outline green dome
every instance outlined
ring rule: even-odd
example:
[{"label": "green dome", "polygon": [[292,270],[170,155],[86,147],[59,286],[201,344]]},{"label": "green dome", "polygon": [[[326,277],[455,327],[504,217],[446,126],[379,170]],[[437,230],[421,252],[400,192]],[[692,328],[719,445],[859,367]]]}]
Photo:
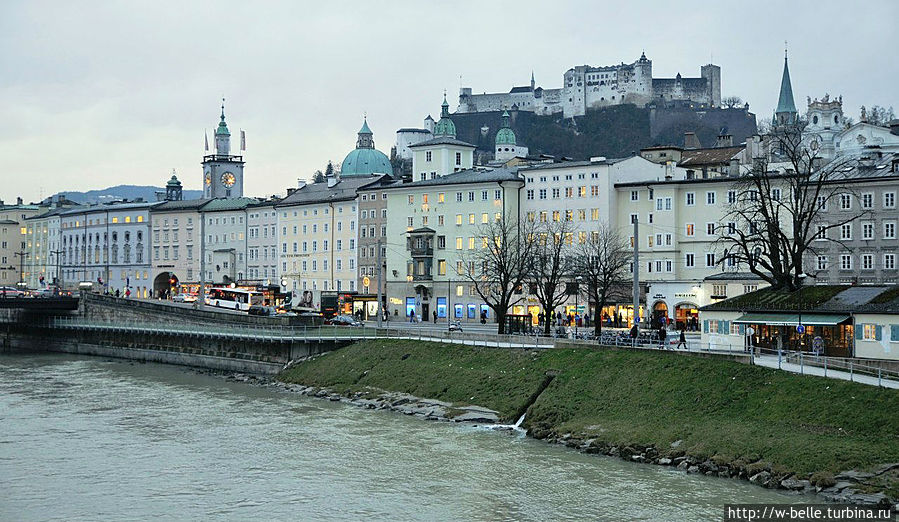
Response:
[{"label": "green dome", "polygon": [[456,130],[453,121],[446,117],[439,120],[435,127],[434,136],[443,136],[456,137]]},{"label": "green dome", "polygon": [[373,148],[358,148],[351,151],[342,162],[341,167],[341,177],[364,176],[375,174],[393,174],[393,169],[387,156],[383,153]]},{"label": "green dome", "polygon": [[449,117],[449,105],[446,99],[446,95],[444,92],[444,98],[441,107],[441,118],[436,125],[434,133],[435,136],[445,136],[455,138],[456,136],[456,132],[455,125]]},{"label": "green dome", "polygon": [[496,137],[495,142],[497,146],[503,144],[512,145],[516,145],[516,138],[514,133],[511,129],[507,128],[501,128],[497,133]]},{"label": "green dome", "polygon": [[348,154],[341,164],[341,176],[367,176],[373,174],[392,174],[393,170],[392,166],[387,156],[383,153],[374,148],[373,134],[368,125],[365,119],[362,127],[358,133],[356,148]]}]

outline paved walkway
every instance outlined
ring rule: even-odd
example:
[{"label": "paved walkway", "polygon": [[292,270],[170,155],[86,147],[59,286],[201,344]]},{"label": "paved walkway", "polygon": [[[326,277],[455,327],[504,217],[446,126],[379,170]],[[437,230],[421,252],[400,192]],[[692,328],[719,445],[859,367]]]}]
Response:
[{"label": "paved walkway", "polygon": [[[835,370],[828,368],[826,373],[826,377],[835,379],[848,380],[859,383],[877,386],[879,385],[886,388],[899,389],[899,381],[891,380],[884,378],[879,381],[876,375],[852,373],[842,370]],[[823,367],[804,365],[782,361],[780,367],[781,370],[808,375],[825,376],[825,371]],[[774,355],[755,356],[755,364],[761,366],[773,368],[778,368],[778,357]]]}]

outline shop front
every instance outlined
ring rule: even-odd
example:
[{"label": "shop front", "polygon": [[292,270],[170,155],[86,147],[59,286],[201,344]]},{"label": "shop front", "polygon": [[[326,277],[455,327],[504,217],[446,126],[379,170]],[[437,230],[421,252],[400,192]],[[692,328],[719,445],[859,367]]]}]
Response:
[{"label": "shop front", "polygon": [[750,336],[750,345],[772,351],[797,351],[829,356],[846,357],[853,357],[853,347],[854,329],[851,317],[847,314],[830,314],[812,313],[799,315],[795,313],[747,313],[732,321],[737,327],[737,331]]}]

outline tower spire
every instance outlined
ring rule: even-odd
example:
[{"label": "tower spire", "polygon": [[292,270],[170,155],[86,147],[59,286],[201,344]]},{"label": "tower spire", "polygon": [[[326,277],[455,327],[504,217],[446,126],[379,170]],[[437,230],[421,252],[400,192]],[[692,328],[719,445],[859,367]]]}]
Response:
[{"label": "tower spire", "polygon": [[795,123],[797,112],[793,97],[791,82],[788,65],[788,55],[785,41],[784,67],[783,68],[782,79],[777,107],[775,113],[775,120],[780,124]]}]

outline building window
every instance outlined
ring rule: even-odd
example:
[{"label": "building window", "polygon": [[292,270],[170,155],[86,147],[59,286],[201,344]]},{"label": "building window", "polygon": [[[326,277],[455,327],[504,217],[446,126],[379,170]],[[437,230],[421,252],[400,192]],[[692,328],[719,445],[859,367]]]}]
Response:
[{"label": "building window", "polygon": [[716,202],[716,192],[707,192],[706,195],[706,201],[707,205],[714,205]]},{"label": "building window", "polygon": [[873,200],[874,196],[873,193],[863,193],[862,196],[862,207],[865,209],[873,209]]},{"label": "building window", "polygon": [[849,210],[852,208],[851,201],[851,196],[848,194],[840,194],[840,210]]},{"label": "building window", "polygon": [[851,223],[847,223],[840,226],[840,240],[852,240],[852,227]]},{"label": "building window", "polygon": [[727,284],[714,284],[713,286],[712,295],[716,298],[727,298]]},{"label": "building window", "polygon": [[408,195],[408,204],[413,205],[415,201],[414,195]]},{"label": "building window", "polygon": [[666,197],[665,200],[665,210],[669,211],[672,210],[672,198],[670,197]]},{"label": "building window", "polygon": [[817,270],[822,271],[827,270],[828,266],[828,260],[827,256],[822,255],[818,255],[820,256],[817,256]]},{"label": "building window", "polygon": [[728,196],[727,201],[728,199],[728,204],[735,204],[736,202],[736,191],[732,190],[729,190],[727,194]]},{"label": "building window", "polygon": [[716,263],[715,254],[713,253],[707,253],[706,256],[706,266],[709,267],[714,267]]},{"label": "building window", "polygon": [[533,200],[534,198],[535,193],[533,189],[528,189],[526,192],[526,196],[527,200]]},{"label": "building window", "polygon": [[461,153],[457,152],[455,154],[455,163],[457,166],[461,165]]},{"label": "building window", "polygon": [[432,151],[426,151],[425,156],[427,157],[425,158],[427,162],[431,162],[432,160]]},{"label": "building window", "polygon": [[870,240],[874,239],[874,224],[870,222],[862,223],[862,240]]},{"label": "building window", "polygon": [[873,270],[874,266],[874,258],[873,254],[862,254],[862,270]]},{"label": "building window", "polygon": [[896,222],[883,222],[883,239],[896,239]]},{"label": "building window", "polygon": [[849,254],[840,254],[840,270],[852,270],[852,256]]},{"label": "building window", "polygon": [[707,223],[707,235],[711,235],[710,236],[715,234],[715,223]]},{"label": "building window", "polygon": [[494,191],[494,200],[498,200],[496,201],[502,200],[502,191],[498,189]]},{"label": "building window", "polygon": [[892,270],[896,268],[895,261],[895,254],[890,253],[888,254],[884,254],[883,259],[883,269],[887,269]]},{"label": "building window", "polygon": [[686,267],[691,268],[695,266],[695,262],[694,255],[693,253],[688,253],[686,254],[685,255],[685,265]]},{"label": "building window", "polygon": [[695,203],[695,194],[691,192],[687,192],[689,193],[686,193],[686,205],[689,206],[693,206]]},{"label": "building window", "polygon": [[895,192],[883,192],[883,207],[889,209],[895,208]]},{"label": "building window", "polygon": [[639,199],[639,192],[635,190],[632,190],[631,193],[630,200],[633,201],[638,201]]},{"label": "building window", "polygon": [[685,235],[689,237],[690,237],[694,236],[695,230],[695,225],[692,223],[687,223],[685,229]]},{"label": "building window", "polygon": [[868,323],[862,325],[863,330],[863,334],[862,336],[863,340],[877,340],[877,325]]}]

